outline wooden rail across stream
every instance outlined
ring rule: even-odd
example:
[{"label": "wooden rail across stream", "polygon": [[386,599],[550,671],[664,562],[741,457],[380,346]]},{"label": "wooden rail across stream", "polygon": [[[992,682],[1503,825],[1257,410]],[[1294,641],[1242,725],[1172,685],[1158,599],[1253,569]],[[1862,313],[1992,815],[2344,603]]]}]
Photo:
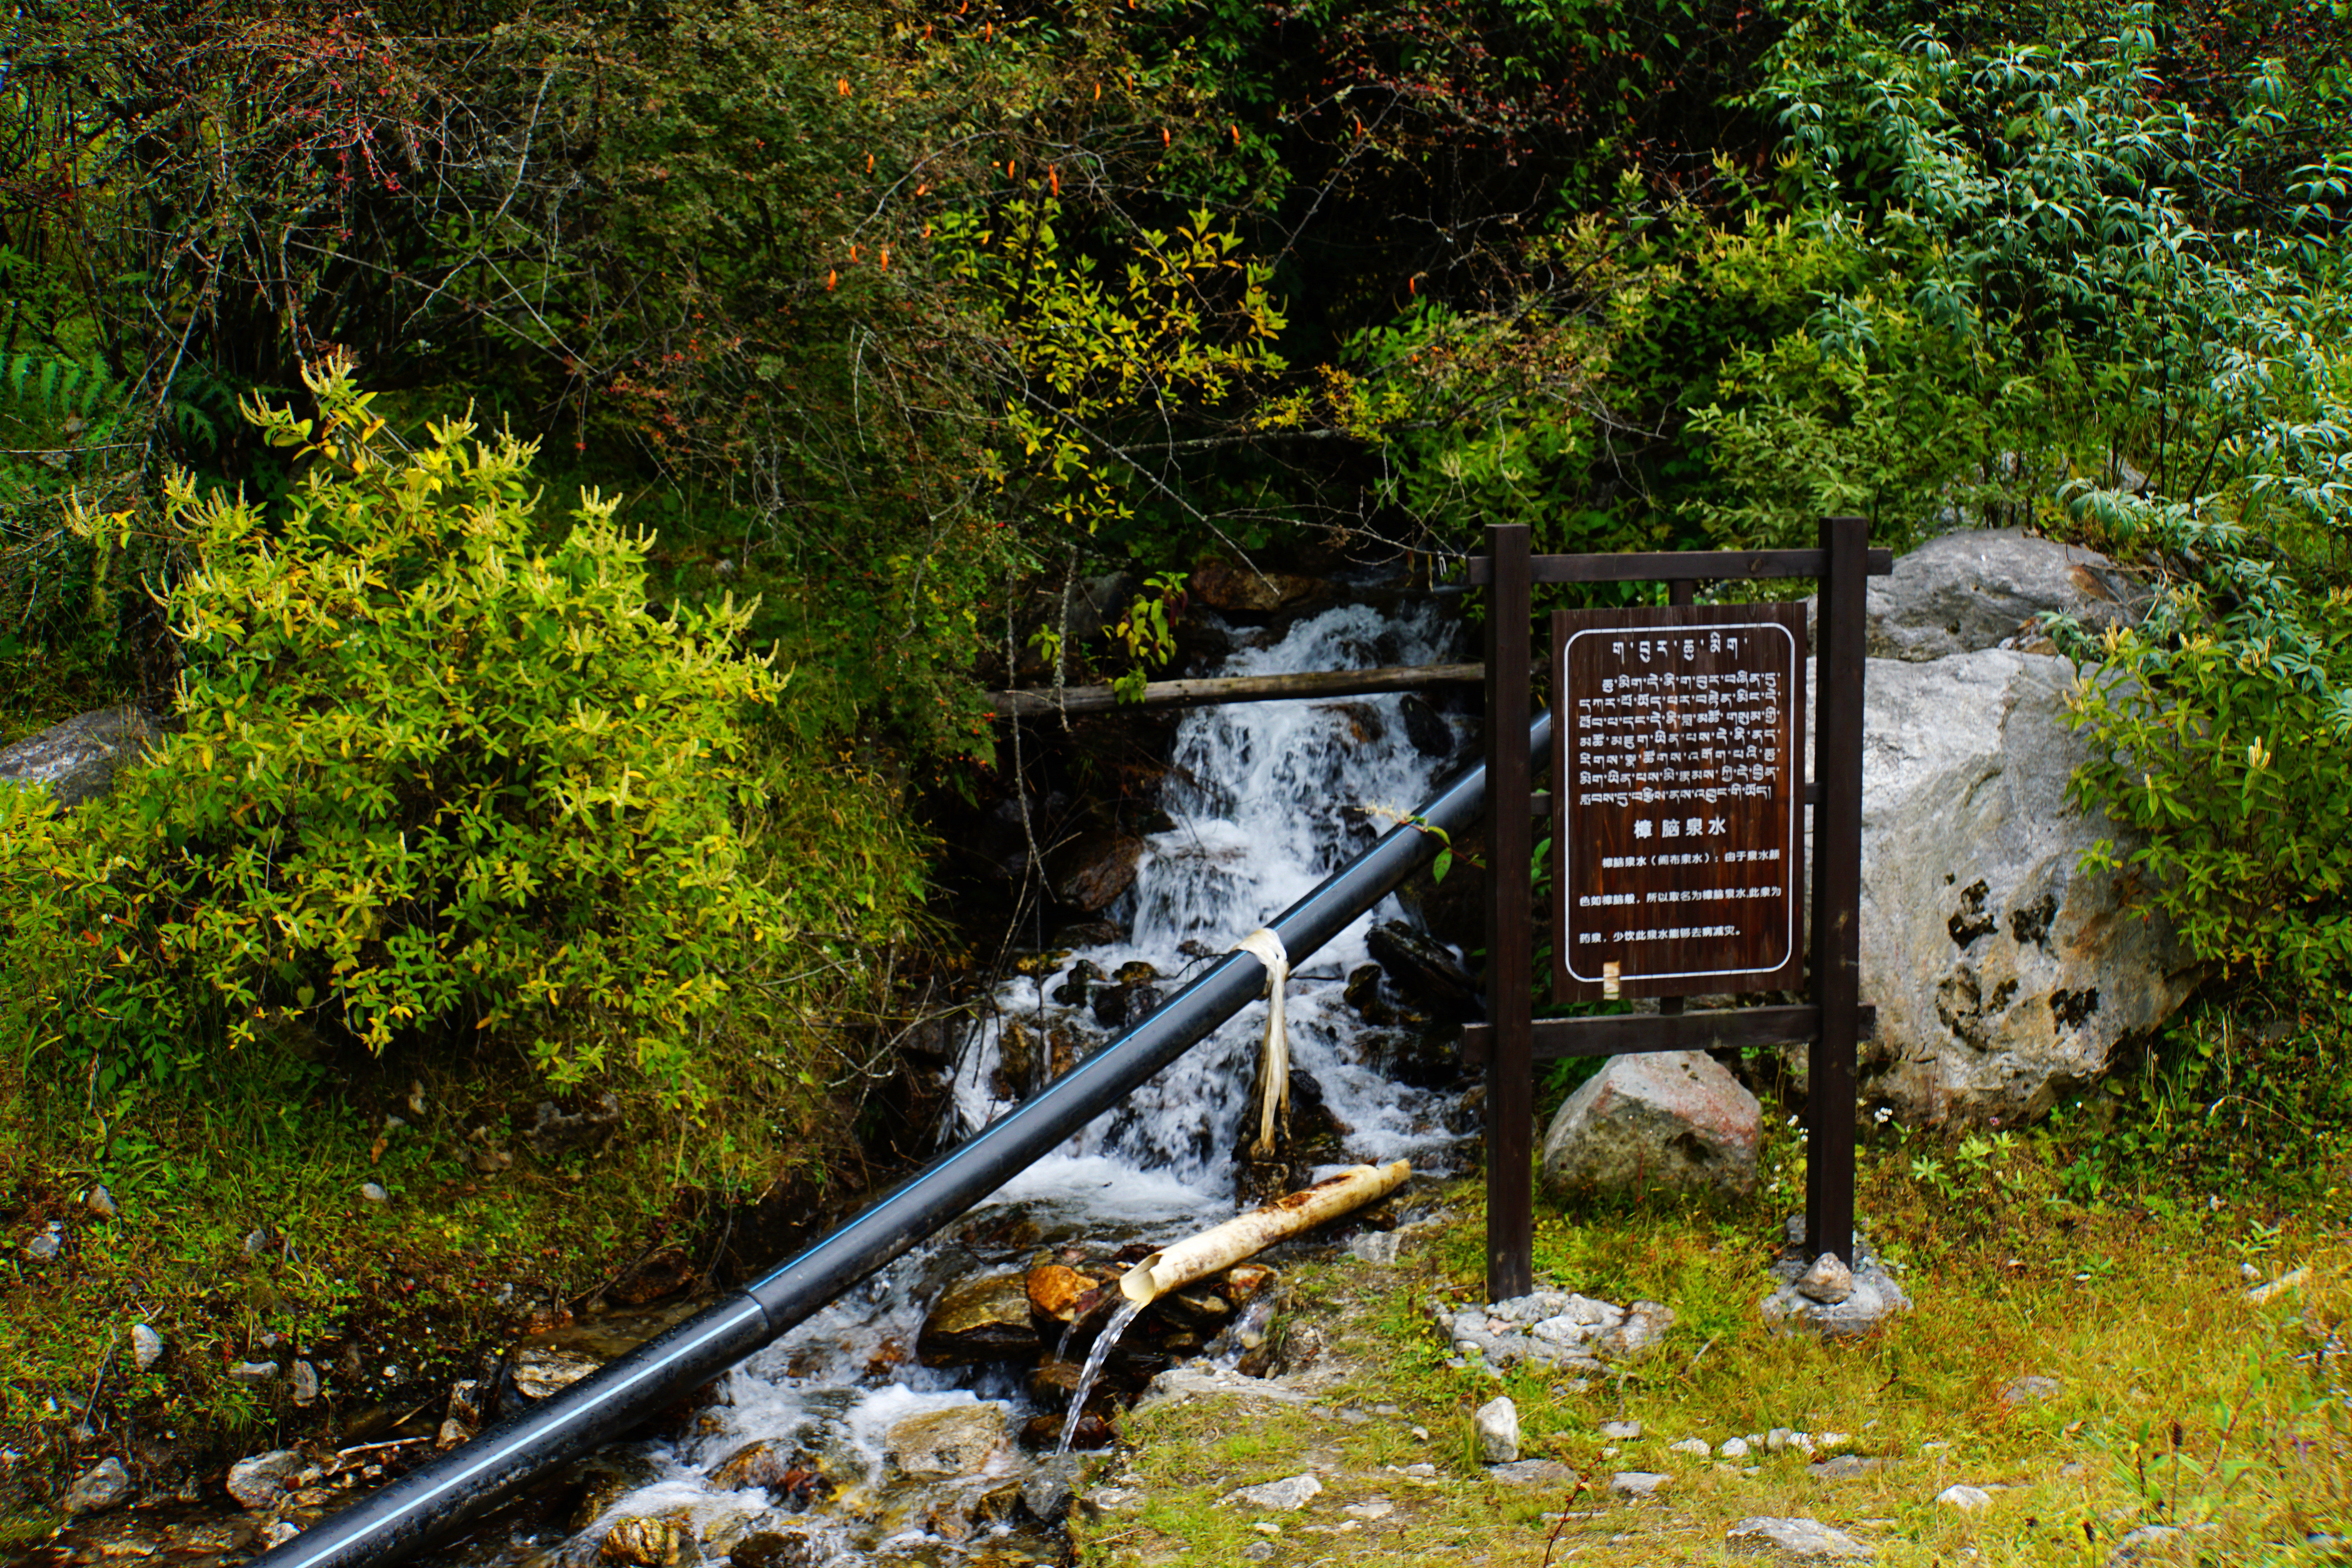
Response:
[{"label": "wooden rail across stream", "polygon": [[994,692],[991,699],[996,714],[1025,718],[1061,713],[1072,715],[1151,707],[1185,707],[1224,703],[1349,696],[1418,689],[1440,685],[1481,683],[1486,672],[1482,662],[1164,681],[1146,684],[1140,701],[1119,700],[1111,685],[1095,685]]}]

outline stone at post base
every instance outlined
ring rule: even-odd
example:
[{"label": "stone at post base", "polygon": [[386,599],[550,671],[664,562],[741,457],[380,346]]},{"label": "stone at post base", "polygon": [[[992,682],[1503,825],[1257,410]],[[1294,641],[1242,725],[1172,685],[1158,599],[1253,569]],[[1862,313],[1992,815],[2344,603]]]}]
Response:
[{"label": "stone at post base", "polygon": [[1760,1309],[1768,1325],[1780,1331],[1805,1331],[1825,1339],[1853,1339],[1875,1331],[1914,1305],[1902,1286],[1892,1277],[1858,1231],[1854,1237],[1851,1288],[1839,1300],[1817,1300],[1799,1289],[1800,1282],[1810,1283],[1817,1259],[1805,1250],[1804,1216],[1796,1214],[1786,1222],[1783,1248],[1768,1268],[1778,1287],[1763,1300]]}]

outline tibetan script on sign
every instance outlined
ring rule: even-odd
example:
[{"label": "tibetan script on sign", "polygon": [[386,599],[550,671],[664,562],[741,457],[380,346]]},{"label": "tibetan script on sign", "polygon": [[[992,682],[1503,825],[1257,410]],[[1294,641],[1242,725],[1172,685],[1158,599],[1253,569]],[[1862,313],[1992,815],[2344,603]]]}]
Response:
[{"label": "tibetan script on sign", "polygon": [[1555,612],[1554,621],[1554,994],[1559,1001],[1796,987],[1802,982],[1802,743],[1805,623],[1801,605],[1743,605]]}]

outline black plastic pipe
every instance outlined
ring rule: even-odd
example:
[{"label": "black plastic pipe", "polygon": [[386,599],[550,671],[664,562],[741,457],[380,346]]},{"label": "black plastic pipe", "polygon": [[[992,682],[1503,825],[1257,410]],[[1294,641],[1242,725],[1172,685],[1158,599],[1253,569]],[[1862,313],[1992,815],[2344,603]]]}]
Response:
[{"label": "black plastic pipe", "polygon": [[[505,1500],[548,1471],[640,1423],[791,1329],[982,1200],[1156,1074],[1265,991],[1266,970],[1256,956],[1237,951],[1225,955],[1133,1028],[883,1197],[853,1221],[723,1303],[708,1310],[332,1516],[256,1560],[256,1568],[353,1568],[398,1562]],[[1295,966],[1436,854],[1443,839],[1423,827],[1457,836],[1480,817],[1486,773],[1482,763],[1455,776],[1417,813],[1271,922]],[[1530,744],[1538,764],[1548,754],[1551,718],[1546,713],[1531,726]]]}]

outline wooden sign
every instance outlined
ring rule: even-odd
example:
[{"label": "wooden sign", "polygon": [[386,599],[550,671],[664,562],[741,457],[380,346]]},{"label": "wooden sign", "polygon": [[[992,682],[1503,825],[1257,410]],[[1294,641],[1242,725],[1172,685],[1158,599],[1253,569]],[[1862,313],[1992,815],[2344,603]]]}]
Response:
[{"label": "wooden sign", "polygon": [[1805,618],[1802,605],[1780,604],[1557,611],[1553,618],[1554,755],[1554,997],[1560,1001],[1795,988],[1801,984],[1803,952],[1803,746]]}]

